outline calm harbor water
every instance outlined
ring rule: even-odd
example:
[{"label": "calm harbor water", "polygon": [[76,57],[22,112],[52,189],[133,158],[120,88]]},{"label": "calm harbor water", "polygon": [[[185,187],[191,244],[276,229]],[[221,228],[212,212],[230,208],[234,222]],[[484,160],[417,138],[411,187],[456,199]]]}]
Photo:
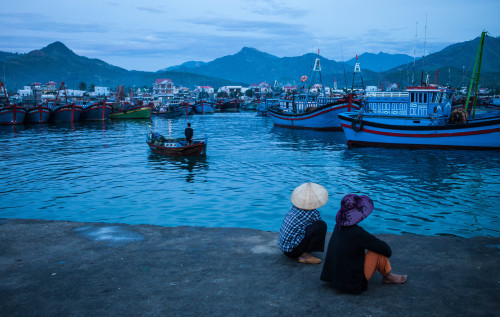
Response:
[{"label": "calm harbor water", "polygon": [[273,127],[271,120],[248,112],[191,116],[176,119],[152,118],[154,129],[165,135],[182,136],[187,121],[191,122],[197,138],[209,135],[207,158],[171,158],[152,154],[144,140],[150,120],[130,120],[89,123],[0,127],[0,165],[2,172],[0,183],[0,218],[29,218],[80,221],[118,222],[132,224],[151,224],[168,226],[242,227],[279,232],[282,219],[291,206],[290,195],[294,188],[304,182],[311,181],[321,184],[329,191],[329,201],[320,211],[331,232],[341,199],[346,193],[367,194],[375,201],[375,211],[361,224],[373,233],[473,236],[500,236],[499,204],[500,200],[500,156],[498,151],[418,150],[375,148],[347,148],[343,133],[294,130]]}]

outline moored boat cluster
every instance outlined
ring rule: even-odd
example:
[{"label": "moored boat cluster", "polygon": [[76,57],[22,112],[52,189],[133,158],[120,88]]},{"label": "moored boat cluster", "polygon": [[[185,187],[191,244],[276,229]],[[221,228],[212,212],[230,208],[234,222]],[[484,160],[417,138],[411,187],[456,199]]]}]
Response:
[{"label": "moored boat cluster", "polygon": [[[353,86],[342,94],[327,94],[322,83],[313,85],[311,80],[306,88],[307,76],[301,76],[302,86],[290,92],[282,89],[271,90],[255,98],[243,100],[237,96],[233,98],[218,98],[202,89],[196,96],[167,98],[166,100],[142,99],[126,96],[121,86],[114,96],[87,102],[80,100],[68,100],[63,82],[55,97],[35,104],[11,104],[4,85],[0,82],[0,92],[3,92],[3,103],[0,107],[0,124],[41,123],[50,121],[57,122],[73,122],[81,120],[103,120],[118,118],[128,119],[139,118],[149,119],[152,114],[168,117],[219,112],[233,112],[241,110],[256,110],[258,115],[271,117],[274,125],[287,128],[335,131],[344,131],[348,145],[357,146],[381,146],[481,149],[500,149],[500,110],[498,98],[491,98],[480,103],[478,88],[481,61],[485,32],[483,32],[476,60],[476,65],[466,97],[457,98],[453,89],[435,83],[423,82],[400,91],[367,91],[363,85],[361,89],[355,89],[354,85],[356,76],[362,77],[359,62],[354,66]],[[321,69],[318,57],[313,68],[312,79]],[[158,80],[156,90],[163,91],[162,85],[172,84],[167,80]]]}]

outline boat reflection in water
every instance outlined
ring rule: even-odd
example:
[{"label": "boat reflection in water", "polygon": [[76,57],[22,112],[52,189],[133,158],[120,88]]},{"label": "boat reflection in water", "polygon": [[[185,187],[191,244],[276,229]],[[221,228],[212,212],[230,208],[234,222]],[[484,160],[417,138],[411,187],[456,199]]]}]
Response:
[{"label": "boat reflection in water", "polygon": [[278,138],[282,142],[280,145],[297,150],[318,149],[326,149],[324,148],[337,149],[346,148],[346,140],[343,132],[325,131],[309,130],[291,129],[273,126],[271,130],[272,134]]},{"label": "boat reflection in water", "polygon": [[195,183],[195,178],[206,173],[208,169],[207,156],[197,157],[185,157],[167,156],[150,152],[147,159],[154,170],[168,172],[169,177],[180,179],[184,178],[187,183]]}]

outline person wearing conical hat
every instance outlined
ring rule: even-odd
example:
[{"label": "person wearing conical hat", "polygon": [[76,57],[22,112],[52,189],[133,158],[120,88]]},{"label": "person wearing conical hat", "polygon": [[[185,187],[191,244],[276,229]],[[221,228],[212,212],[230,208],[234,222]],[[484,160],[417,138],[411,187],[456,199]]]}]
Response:
[{"label": "person wearing conical hat", "polygon": [[315,183],[306,183],[295,188],[291,195],[291,199],[293,206],[285,217],[280,229],[278,241],[278,245],[287,257],[298,258],[299,263],[316,264],[321,263],[322,260],[312,255],[311,252],[323,252],[327,227],[326,223],[322,220],[319,211],[316,209],[325,205],[328,200],[328,193],[324,187]]},{"label": "person wearing conical hat", "polygon": [[337,291],[359,294],[367,289],[368,282],[375,272],[379,271],[383,277],[382,282],[388,284],[399,284],[406,283],[407,275],[398,275],[391,272],[391,267],[388,259],[392,253],[391,249],[387,243],[380,240],[360,227],[358,223],[370,215],[374,208],[373,202],[368,196],[362,195],[349,194],[344,196],[341,202],[341,207],[336,216],[336,225],[330,239],[320,279],[331,284]]}]

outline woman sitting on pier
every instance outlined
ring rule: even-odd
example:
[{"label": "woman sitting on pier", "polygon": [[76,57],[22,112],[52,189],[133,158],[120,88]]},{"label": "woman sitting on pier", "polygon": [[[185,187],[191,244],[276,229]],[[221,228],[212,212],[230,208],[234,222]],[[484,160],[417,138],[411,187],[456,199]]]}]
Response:
[{"label": "woman sitting on pier", "polygon": [[328,197],[328,193],[323,186],[313,183],[306,183],[297,187],[292,193],[291,199],[293,206],[286,216],[282,224],[278,240],[278,245],[287,257],[298,258],[300,263],[315,264],[321,263],[321,259],[312,256],[310,252],[323,252],[324,248],[327,226],[316,209],[326,204]]},{"label": "woman sitting on pier", "polygon": [[341,207],[336,216],[336,224],[329,243],[320,280],[331,283],[339,291],[357,294],[367,290],[367,282],[377,270],[382,274],[384,283],[393,284],[399,284],[406,283],[407,275],[399,275],[391,273],[391,267],[388,259],[391,255],[391,249],[387,243],[378,239],[357,225],[371,213],[374,208],[372,200],[367,196],[358,196],[354,194],[348,194],[342,198]]}]

